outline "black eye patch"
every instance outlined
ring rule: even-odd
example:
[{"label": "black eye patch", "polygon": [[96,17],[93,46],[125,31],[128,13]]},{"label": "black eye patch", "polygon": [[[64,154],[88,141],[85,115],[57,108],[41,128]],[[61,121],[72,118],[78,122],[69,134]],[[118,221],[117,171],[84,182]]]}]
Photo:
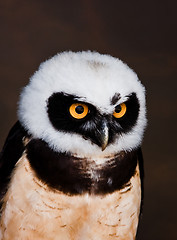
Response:
[{"label": "black eye patch", "polygon": [[138,99],[135,93],[132,93],[129,97],[128,95],[128,100],[125,102],[126,108],[127,109],[125,115],[124,113],[123,117],[116,119],[114,117],[114,121],[118,122],[122,128],[122,131],[125,132],[129,131],[136,123],[136,122],[138,118],[139,113],[139,109],[140,107]]},{"label": "black eye patch", "polygon": [[[98,138],[97,134],[98,134],[101,124],[104,119],[108,122],[109,132],[109,143],[113,143],[115,138],[118,134],[125,133],[131,130],[134,125],[135,125],[138,118],[139,112],[139,102],[137,98],[135,93],[133,93],[129,96],[127,101],[125,102],[126,106],[126,112],[121,118],[117,118],[113,115],[104,115],[100,114],[100,113],[96,107],[88,103],[80,102],[80,105],[87,105],[88,109],[88,113],[83,118],[79,119],[72,116],[70,109],[72,105],[79,102],[79,97],[63,93],[62,91],[58,93],[54,93],[48,100],[47,105],[47,111],[49,119],[52,124],[55,128],[55,129],[59,131],[63,131],[69,133],[76,133],[85,138],[86,139],[90,139],[94,144],[100,145],[97,138]],[[80,108],[76,110],[79,111],[78,116],[81,110]]]},{"label": "black eye patch", "polygon": [[[83,124],[90,119],[92,114],[94,113],[95,109],[91,104],[87,104],[89,111],[89,112],[85,117],[81,119],[73,118],[70,111],[70,108],[73,103],[79,103],[78,99],[80,99],[76,96],[71,95],[63,93],[64,92],[58,92],[60,93],[55,93],[48,99],[47,106],[47,110],[48,116],[52,124],[57,130],[61,130],[66,131],[75,132],[79,131],[80,128],[82,124]],[[82,111],[82,109],[78,108],[77,111]],[[80,102],[82,106],[82,104],[85,105],[81,102]]]}]

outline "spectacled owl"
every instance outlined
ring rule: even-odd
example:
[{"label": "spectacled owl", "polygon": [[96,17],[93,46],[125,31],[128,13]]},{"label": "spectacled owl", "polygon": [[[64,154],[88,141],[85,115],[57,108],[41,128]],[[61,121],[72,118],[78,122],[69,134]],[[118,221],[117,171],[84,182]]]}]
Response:
[{"label": "spectacled owl", "polygon": [[3,147],[0,157],[0,195],[1,199],[0,236],[1,240],[121,240],[135,240],[143,195],[143,160],[141,150],[141,145],[146,124],[146,114],[145,89],[134,71],[119,59],[111,56],[89,51],[75,52],[68,52],[60,53],[41,64],[39,68],[30,79],[29,83],[22,91],[18,105],[18,121],[11,129]]}]

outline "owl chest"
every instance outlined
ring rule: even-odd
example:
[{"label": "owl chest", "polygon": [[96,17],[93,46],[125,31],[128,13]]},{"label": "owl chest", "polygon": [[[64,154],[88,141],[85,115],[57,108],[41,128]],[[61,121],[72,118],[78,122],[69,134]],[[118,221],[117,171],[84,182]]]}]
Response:
[{"label": "owl chest", "polygon": [[0,227],[0,240],[18,240],[16,239],[31,240],[43,240],[41,239],[50,240],[94,240],[133,239],[135,238],[139,215],[139,211],[141,198],[141,191],[139,174],[139,170],[137,166],[135,175],[131,178],[129,184],[123,189],[103,196],[97,195],[82,194],[82,195],[69,196],[58,191],[52,191],[37,178],[31,169],[25,156],[19,160],[14,173],[7,193],[4,198]]}]

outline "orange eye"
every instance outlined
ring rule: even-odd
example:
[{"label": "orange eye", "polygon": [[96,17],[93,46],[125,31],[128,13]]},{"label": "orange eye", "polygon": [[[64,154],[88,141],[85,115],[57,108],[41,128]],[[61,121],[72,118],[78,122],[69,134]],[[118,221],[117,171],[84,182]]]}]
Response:
[{"label": "orange eye", "polygon": [[75,103],[71,105],[69,109],[69,111],[72,117],[77,119],[81,119],[85,117],[88,113],[88,106],[85,104],[79,103]]},{"label": "orange eye", "polygon": [[123,103],[119,105],[118,104],[115,108],[115,112],[114,110],[113,116],[116,118],[120,118],[124,116],[126,112],[126,108],[127,110],[126,105],[127,104]]}]

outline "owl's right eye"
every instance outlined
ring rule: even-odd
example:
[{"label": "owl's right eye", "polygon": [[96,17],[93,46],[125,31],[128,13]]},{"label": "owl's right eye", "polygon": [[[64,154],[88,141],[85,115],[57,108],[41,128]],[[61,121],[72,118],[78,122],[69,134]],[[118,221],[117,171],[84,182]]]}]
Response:
[{"label": "owl's right eye", "polygon": [[70,106],[69,111],[70,113],[73,118],[78,119],[83,119],[88,113],[88,106],[86,104],[80,103],[74,103]]}]

